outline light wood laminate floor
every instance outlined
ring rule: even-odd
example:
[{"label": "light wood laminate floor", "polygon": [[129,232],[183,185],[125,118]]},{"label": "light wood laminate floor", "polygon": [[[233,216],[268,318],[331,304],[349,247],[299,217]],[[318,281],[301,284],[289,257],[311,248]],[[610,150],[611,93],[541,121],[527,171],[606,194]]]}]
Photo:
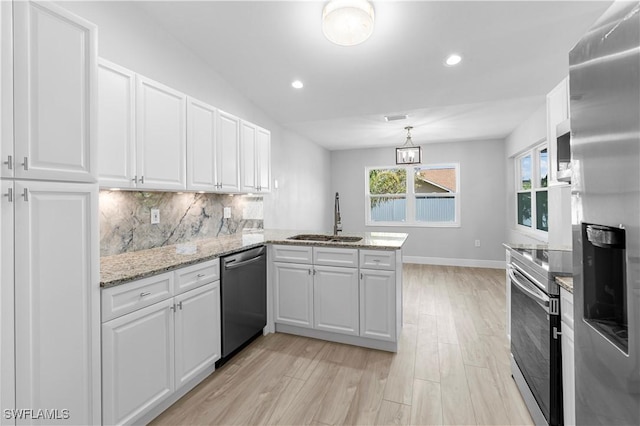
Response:
[{"label": "light wood laminate floor", "polygon": [[261,337],[153,421],[155,425],[190,425],[194,424],[239,425],[327,425],[342,424],[355,425],[390,424],[411,425],[434,424],[461,425],[483,424],[506,425],[532,425],[532,421],[510,373],[508,341],[505,336],[505,276],[502,270],[404,264],[404,322],[399,349],[396,354],[278,333]]}]

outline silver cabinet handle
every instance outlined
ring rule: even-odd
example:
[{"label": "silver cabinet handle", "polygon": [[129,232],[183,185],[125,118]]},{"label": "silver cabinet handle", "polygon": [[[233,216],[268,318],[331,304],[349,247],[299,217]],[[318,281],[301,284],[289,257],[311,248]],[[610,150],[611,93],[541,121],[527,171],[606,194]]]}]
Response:
[{"label": "silver cabinet handle", "polygon": [[313,271],[313,275],[315,276],[317,272],[314,268]]},{"label": "silver cabinet handle", "polygon": [[183,309],[182,305],[182,301],[181,300],[178,304],[178,306],[180,309],[181,311]]},{"label": "silver cabinet handle", "polygon": [[25,171],[29,169],[28,161],[28,157],[24,157],[24,162],[22,163],[22,167],[23,166]]},{"label": "silver cabinet handle", "polygon": [[176,306],[174,303],[171,307],[170,305],[170,310],[175,312],[176,310]]},{"label": "silver cabinet handle", "polygon": [[9,170],[13,169],[13,157],[10,155],[8,155],[7,160],[6,162],[3,162],[3,164],[6,164]]},{"label": "silver cabinet handle", "polygon": [[140,292],[140,297],[144,297],[149,295],[152,293],[150,292],[142,292],[141,294]]},{"label": "silver cabinet handle", "polygon": [[141,184],[144,184],[144,176],[141,176],[140,181]]},{"label": "silver cabinet handle", "polygon": [[196,275],[197,278],[201,278],[205,276],[205,275],[204,273],[200,273]]},{"label": "silver cabinet handle", "polygon": [[25,188],[24,187],[22,196],[23,196],[25,202],[28,202],[29,200],[29,193],[27,188]]},{"label": "silver cabinet handle", "polygon": [[132,180],[136,185],[138,181],[137,176],[138,175],[134,175],[134,178]]},{"label": "silver cabinet handle", "polygon": [[13,202],[13,190],[12,188],[8,188],[8,193],[2,195],[8,198],[8,202]]},{"label": "silver cabinet handle", "polygon": [[363,279],[363,273],[360,273],[360,279]]},{"label": "silver cabinet handle", "polygon": [[308,275],[311,275],[312,272],[310,268],[308,271]]}]

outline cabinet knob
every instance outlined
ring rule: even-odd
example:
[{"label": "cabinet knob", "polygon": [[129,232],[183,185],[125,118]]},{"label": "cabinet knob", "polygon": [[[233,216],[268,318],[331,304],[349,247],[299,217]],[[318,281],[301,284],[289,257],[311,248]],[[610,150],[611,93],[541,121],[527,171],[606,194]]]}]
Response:
[{"label": "cabinet knob", "polygon": [[7,161],[3,162],[3,164],[6,164],[9,170],[13,169],[13,158],[10,154],[9,156],[8,154]]}]

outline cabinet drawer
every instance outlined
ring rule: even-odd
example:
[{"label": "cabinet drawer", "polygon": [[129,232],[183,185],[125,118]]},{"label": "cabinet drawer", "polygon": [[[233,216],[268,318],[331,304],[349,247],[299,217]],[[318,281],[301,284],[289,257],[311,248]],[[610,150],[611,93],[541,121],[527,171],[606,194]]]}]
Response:
[{"label": "cabinet drawer", "polygon": [[360,255],[359,259],[361,268],[387,270],[395,270],[395,251],[369,250],[360,250]]},{"label": "cabinet drawer", "polygon": [[292,263],[300,263],[311,264],[313,259],[311,246],[278,245],[273,245],[272,247],[273,261]]},{"label": "cabinet drawer", "polygon": [[316,265],[351,267],[358,268],[358,249],[348,249],[329,247],[313,247],[313,263]]},{"label": "cabinet drawer", "polygon": [[173,296],[173,273],[162,274],[114,287],[109,288],[102,290],[101,298],[102,310],[102,322],[110,320],[139,309],[169,298]]},{"label": "cabinet drawer", "polygon": [[205,262],[179,269],[174,272],[175,276],[175,295],[181,294],[187,291],[215,281],[220,279],[220,262],[218,258],[210,261]]},{"label": "cabinet drawer", "polygon": [[563,288],[561,288],[560,299],[560,305],[561,321],[567,325],[572,329],[574,328],[573,301],[573,294],[569,292]]}]

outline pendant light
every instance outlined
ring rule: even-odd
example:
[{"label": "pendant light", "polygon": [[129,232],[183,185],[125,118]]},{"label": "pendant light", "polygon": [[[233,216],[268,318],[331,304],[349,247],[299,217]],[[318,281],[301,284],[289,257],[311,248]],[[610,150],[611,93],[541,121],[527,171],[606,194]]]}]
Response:
[{"label": "pendant light", "polygon": [[412,141],[411,133],[412,126],[406,126],[404,130],[407,130],[407,138],[404,145],[402,147],[396,148],[396,164],[400,165],[409,164],[420,164],[422,161],[422,150],[420,146],[415,146]]},{"label": "pendant light", "polygon": [[325,6],[323,10],[322,21],[322,29],[324,34],[327,39],[336,44],[343,46],[351,46],[359,44],[367,40],[373,31],[374,17],[374,9],[370,2],[366,0],[331,0]]}]

